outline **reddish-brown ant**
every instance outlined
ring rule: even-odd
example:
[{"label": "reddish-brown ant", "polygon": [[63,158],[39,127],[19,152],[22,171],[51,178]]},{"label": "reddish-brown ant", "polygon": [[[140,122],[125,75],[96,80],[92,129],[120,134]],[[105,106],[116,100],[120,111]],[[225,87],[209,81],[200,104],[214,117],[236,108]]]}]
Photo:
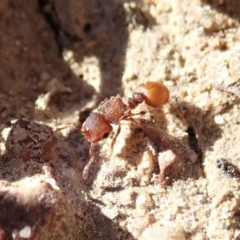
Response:
[{"label": "reddish-brown ant", "polygon": [[[124,98],[118,95],[109,99],[105,99],[98,107],[98,112],[91,113],[82,126],[81,131],[85,137],[91,144],[89,153],[91,157],[90,161],[85,167],[83,173],[83,178],[87,180],[89,172],[91,166],[95,159],[94,155],[95,147],[95,143],[107,137],[112,130],[111,124],[117,125],[121,120],[125,119],[129,119],[132,115],[131,111],[144,101],[148,105],[154,107],[158,107],[167,102],[169,98],[169,92],[168,88],[164,85],[160,83],[156,82],[147,82],[147,83],[139,85],[132,94],[132,98]],[[120,126],[115,136],[116,138],[120,130]]]}]

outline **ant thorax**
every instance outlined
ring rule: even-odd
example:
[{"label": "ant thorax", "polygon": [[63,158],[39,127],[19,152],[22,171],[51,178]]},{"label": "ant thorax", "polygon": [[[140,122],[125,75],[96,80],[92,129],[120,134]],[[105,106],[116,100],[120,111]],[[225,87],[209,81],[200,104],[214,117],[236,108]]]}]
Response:
[{"label": "ant thorax", "polygon": [[130,116],[131,112],[128,106],[125,102],[123,98],[119,95],[115,96],[117,97],[112,97],[109,99],[105,99],[101,104],[98,109],[99,113],[104,116],[105,119],[111,124],[119,124],[119,123],[121,120]]}]

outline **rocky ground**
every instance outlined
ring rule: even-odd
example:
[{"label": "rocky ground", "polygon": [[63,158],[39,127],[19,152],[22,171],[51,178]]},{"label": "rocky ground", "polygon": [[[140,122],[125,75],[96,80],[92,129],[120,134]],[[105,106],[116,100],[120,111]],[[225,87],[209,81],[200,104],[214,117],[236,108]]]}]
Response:
[{"label": "rocky ground", "polygon": [[[109,0],[102,1],[61,0],[1,0],[0,5],[0,155],[0,239],[108,239],[171,240],[240,239],[240,188],[239,184],[240,153],[238,148],[240,144],[239,82],[240,70],[240,47],[239,40],[240,2],[236,0]],[[134,110],[135,120],[121,120],[121,130],[113,147],[112,142],[116,127],[108,138],[98,143],[95,155],[98,160],[90,171],[89,178],[84,181],[82,174],[84,166],[88,163],[90,146],[79,130],[89,113],[95,110],[103,99],[120,94],[129,97],[138,85],[147,81],[160,81],[168,87],[170,92],[169,102],[159,109],[142,104]],[[145,115],[136,115],[145,110]]]}]

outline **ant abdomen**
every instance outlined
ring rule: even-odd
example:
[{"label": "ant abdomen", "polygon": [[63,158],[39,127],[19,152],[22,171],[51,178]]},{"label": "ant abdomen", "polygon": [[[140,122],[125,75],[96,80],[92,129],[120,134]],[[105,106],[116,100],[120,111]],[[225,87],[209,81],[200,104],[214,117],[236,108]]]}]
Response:
[{"label": "ant abdomen", "polygon": [[133,93],[133,100],[138,103],[145,101],[146,104],[153,107],[157,107],[162,105],[168,101],[170,95],[169,92],[168,88],[164,85],[160,83],[156,82],[148,82],[138,86]]}]

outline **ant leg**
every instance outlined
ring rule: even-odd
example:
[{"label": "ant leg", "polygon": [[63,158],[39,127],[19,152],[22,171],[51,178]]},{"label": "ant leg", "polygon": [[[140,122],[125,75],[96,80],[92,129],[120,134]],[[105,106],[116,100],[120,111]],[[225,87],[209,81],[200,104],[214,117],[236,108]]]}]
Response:
[{"label": "ant leg", "polygon": [[70,128],[74,130],[78,130],[78,131],[80,130],[76,127],[72,125],[69,125],[64,127],[58,128],[57,127],[54,131],[54,133],[57,133],[62,130],[68,128]]},{"label": "ant leg", "polygon": [[111,153],[112,155],[112,150],[114,145],[116,142],[116,140],[121,130],[121,127],[119,123],[117,131],[111,143]]},{"label": "ant leg", "polygon": [[146,114],[148,112],[144,111],[143,111],[136,113],[130,115],[133,116],[141,115],[141,116]]},{"label": "ant leg", "polygon": [[90,169],[94,162],[96,161],[95,152],[98,146],[96,143],[91,143],[90,149],[89,152],[90,157],[91,157],[89,161],[85,167],[84,167],[83,171],[83,175],[82,175],[84,180],[86,180],[88,178]]},{"label": "ant leg", "polygon": [[88,179],[90,169],[92,165],[95,161],[96,160],[93,156],[89,161],[87,165],[85,166],[83,171],[83,175],[82,175],[84,180]]}]

